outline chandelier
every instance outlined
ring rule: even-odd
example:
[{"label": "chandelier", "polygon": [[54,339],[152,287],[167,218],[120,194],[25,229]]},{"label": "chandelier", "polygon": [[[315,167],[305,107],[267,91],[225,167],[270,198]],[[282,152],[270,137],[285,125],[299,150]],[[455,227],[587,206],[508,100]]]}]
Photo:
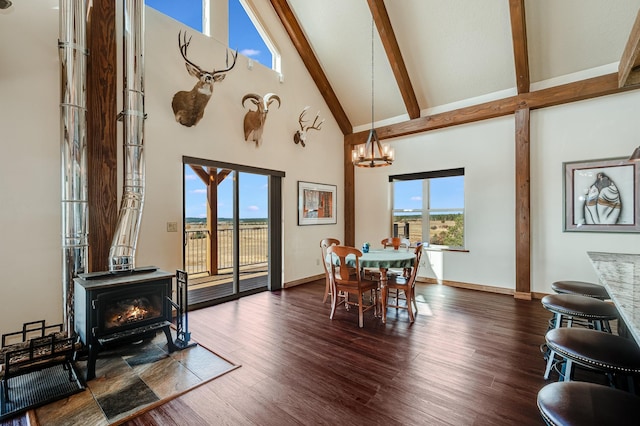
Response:
[{"label": "chandelier", "polygon": [[368,138],[365,144],[356,146],[352,151],[352,161],[355,166],[372,168],[391,165],[394,160],[394,150],[387,145],[382,145],[379,141],[374,125],[374,22],[372,17],[371,26],[371,116],[371,128],[369,132]]}]

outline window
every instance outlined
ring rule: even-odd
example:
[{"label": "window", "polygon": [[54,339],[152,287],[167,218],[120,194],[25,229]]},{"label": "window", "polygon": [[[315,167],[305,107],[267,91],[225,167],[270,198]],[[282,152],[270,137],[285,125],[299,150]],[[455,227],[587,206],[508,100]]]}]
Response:
[{"label": "window", "polygon": [[174,0],[146,0],[145,4],[162,13],[200,32],[203,32],[203,1],[209,1],[207,0],[180,0],[179,2]]},{"label": "window", "polygon": [[269,68],[279,71],[279,67],[274,58],[279,57],[275,53],[275,49],[268,44],[268,37],[265,36],[259,25],[256,24],[257,20],[251,16],[253,16],[249,9],[245,9],[240,0],[229,0],[229,47],[236,49],[245,56]]},{"label": "window", "polygon": [[[228,45],[231,49],[237,50],[243,55],[280,73],[280,56],[264,30],[260,26],[259,22],[253,13],[242,0],[228,0]],[[210,0],[146,0],[146,5],[204,34],[211,35],[209,26]]]},{"label": "window", "polygon": [[422,241],[432,246],[451,248],[464,248],[464,168],[390,176],[389,180],[392,186],[393,202],[392,218],[393,228],[393,234],[409,238],[412,242]]}]

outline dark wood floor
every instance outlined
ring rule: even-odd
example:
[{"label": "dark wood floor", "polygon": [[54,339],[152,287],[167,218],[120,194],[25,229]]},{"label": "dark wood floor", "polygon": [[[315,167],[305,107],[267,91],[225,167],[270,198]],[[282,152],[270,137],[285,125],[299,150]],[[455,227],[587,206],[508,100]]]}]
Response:
[{"label": "dark wood floor", "polygon": [[335,424],[434,425],[542,425],[536,405],[536,394],[545,383],[542,378],[544,362],[538,346],[543,342],[549,316],[538,301],[521,301],[509,296],[431,285],[418,284],[419,316],[411,326],[406,311],[389,310],[387,326],[365,313],[365,327],[359,330],[355,312],[340,310],[333,321],[329,320],[329,304],[321,304],[324,282],[319,281],[273,293],[266,292],[189,313],[190,329],[194,338],[242,367],[133,420],[132,425],[256,424],[263,425]]}]

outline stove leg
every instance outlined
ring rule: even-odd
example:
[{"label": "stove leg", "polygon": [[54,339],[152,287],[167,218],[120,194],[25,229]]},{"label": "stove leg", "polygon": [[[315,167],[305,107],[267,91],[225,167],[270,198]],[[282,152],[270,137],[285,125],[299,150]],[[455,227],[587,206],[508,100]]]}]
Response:
[{"label": "stove leg", "polygon": [[86,379],[87,381],[91,380],[95,378],[95,371],[97,355],[97,349],[93,345],[89,345],[88,352],[87,370]]},{"label": "stove leg", "polygon": [[167,339],[168,349],[169,353],[171,353],[179,349],[175,344],[170,330],[170,327],[168,325],[163,327],[163,330]]}]

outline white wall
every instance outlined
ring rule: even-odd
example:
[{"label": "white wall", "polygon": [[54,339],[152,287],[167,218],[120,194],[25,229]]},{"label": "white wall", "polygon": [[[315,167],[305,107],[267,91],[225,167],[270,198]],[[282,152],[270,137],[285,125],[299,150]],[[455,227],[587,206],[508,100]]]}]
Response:
[{"label": "white wall", "polygon": [[[375,169],[356,169],[356,241],[358,245],[365,241],[378,242],[391,232],[388,175],[440,170],[465,167],[465,244],[469,252],[446,252],[424,251],[425,267],[420,269],[420,275],[438,279],[502,287],[514,287],[515,266],[514,213],[515,188],[514,184],[515,168],[515,154],[513,140],[514,126],[512,117],[505,117],[401,138],[391,143],[395,149],[396,159],[392,166]],[[430,260],[435,266],[429,266]]]},{"label": "white wall", "polygon": [[[239,56],[237,65],[215,89],[201,122],[189,129],[175,122],[170,101],[177,91],[191,89],[197,80],[187,74],[177,46],[177,34],[184,26],[151,9],[147,9],[145,47],[145,109],[148,115],[145,125],[146,197],[136,259],[137,266],[154,265],[169,271],[182,267],[182,234],[166,232],[166,222],[182,222],[182,155],[283,171],[287,174],[283,181],[284,250],[283,281],[288,282],[323,273],[318,242],[327,235],[343,239],[344,222],[341,217],[336,225],[298,227],[296,213],[298,180],[338,185],[338,206],[343,205],[342,134],[269,3],[261,1],[256,13],[272,28],[271,35],[282,54],[283,84],[275,72],[254,62],[254,70],[247,70],[247,58]],[[6,276],[0,285],[3,308],[0,312],[0,333],[13,331],[26,321],[44,319],[52,323],[62,320],[60,164],[58,26],[57,0],[15,3],[11,11],[0,15],[0,101],[0,126],[2,134],[3,166],[0,170],[0,199],[4,203],[0,212],[3,228],[0,250],[0,267]],[[261,147],[244,141],[242,120],[246,110],[241,105],[242,95],[252,92],[259,93],[276,92],[283,104],[269,113]],[[200,34],[193,34],[188,57],[204,69],[224,66],[225,46]],[[311,133],[306,147],[294,144],[292,137],[298,126],[297,117],[306,104],[326,119],[321,131]]]},{"label": "white wall", "polygon": [[586,251],[602,251],[626,253],[640,253],[640,234],[563,232],[563,162],[568,162],[629,156],[640,143],[640,121],[637,114],[640,109],[640,92],[635,91],[534,111],[531,117],[531,173],[532,291],[551,292],[550,283],[564,278],[597,282],[597,277],[587,255]]},{"label": "white wall", "polygon": [[[356,169],[356,245],[366,241],[376,242],[390,232],[390,203],[388,192],[377,189],[388,187],[388,175],[465,167],[465,228],[467,253],[426,251],[425,265],[420,271],[420,276],[480,285],[500,287],[515,290],[515,142],[513,116],[500,118],[398,139],[392,143],[396,150],[396,161],[392,166],[378,169]],[[597,278],[586,251],[603,251],[629,253],[640,253],[640,234],[563,232],[563,162],[567,162],[629,156],[635,147],[640,144],[640,119],[640,92],[634,91],[533,111],[531,117],[531,292],[550,293],[552,281],[567,279],[597,282]]]}]

